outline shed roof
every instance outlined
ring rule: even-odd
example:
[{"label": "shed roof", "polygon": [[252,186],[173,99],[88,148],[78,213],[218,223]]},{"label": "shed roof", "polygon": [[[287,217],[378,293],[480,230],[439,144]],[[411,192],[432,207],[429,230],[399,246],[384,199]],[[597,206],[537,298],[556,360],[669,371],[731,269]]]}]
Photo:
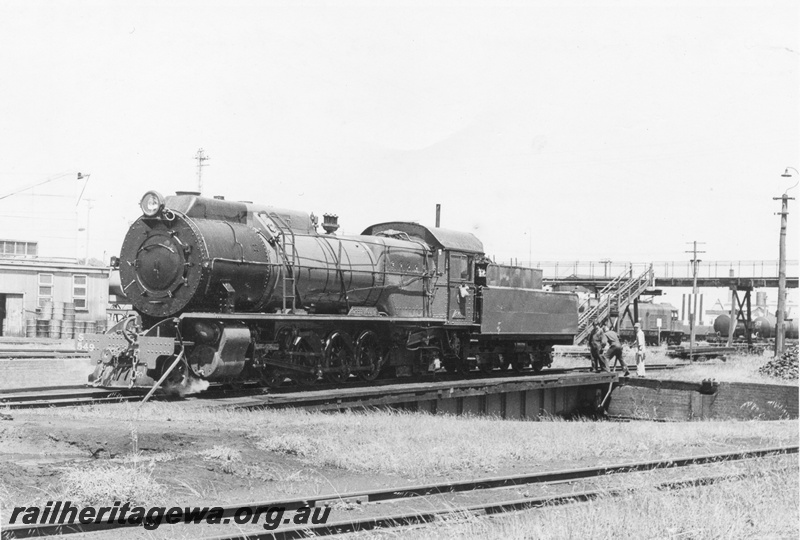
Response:
[{"label": "shed roof", "polygon": [[98,266],[82,264],[77,262],[73,259],[37,258],[28,258],[0,257],[0,270],[7,272],[68,272],[86,274],[95,274],[108,275],[111,269],[106,266]]}]

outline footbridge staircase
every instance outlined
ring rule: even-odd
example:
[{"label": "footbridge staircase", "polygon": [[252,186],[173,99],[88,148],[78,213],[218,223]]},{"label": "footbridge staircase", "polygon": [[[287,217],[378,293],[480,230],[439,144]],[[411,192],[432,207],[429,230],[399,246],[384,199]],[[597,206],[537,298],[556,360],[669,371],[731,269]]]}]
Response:
[{"label": "footbridge staircase", "polygon": [[652,264],[645,271],[635,276],[632,268],[613,279],[598,293],[598,303],[590,308],[584,309],[579,318],[579,332],[576,336],[574,342],[577,345],[585,341],[589,334],[594,321],[604,321],[609,318],[618,317],[626,311],[654,282],[654,274]]}]

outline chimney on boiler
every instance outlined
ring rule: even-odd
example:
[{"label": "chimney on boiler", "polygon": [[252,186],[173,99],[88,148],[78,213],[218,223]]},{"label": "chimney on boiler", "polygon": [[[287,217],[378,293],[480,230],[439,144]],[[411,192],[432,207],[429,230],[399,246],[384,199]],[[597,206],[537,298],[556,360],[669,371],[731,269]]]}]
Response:
[{"label": "chimney on boiler", "polygon": [[334,214],[323,214],[323,222],[322,226],[326,233],[331,235],[335,233],[339,228],[338,219],[338,215]]}]

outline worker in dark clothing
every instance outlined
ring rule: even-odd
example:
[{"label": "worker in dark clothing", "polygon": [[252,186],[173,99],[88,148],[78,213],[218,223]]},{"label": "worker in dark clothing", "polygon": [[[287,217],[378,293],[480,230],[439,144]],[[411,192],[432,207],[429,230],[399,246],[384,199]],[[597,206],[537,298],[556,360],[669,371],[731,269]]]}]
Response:
[{"label": "worker in dark clothing", "polygon": [[589,347],[591,356],[592,368],[595,372],[608,371],[605,361],[602,355],[603,350],[606,344],[606,339],[603,331],[598,322],[594,321],[592,324],[592,329],[589,335]]},{"label": "worker in dark clothing", "polygon": [[612,329],[610,325],[606,325],[605,337],[608,341],[608,348],[605,353],[605,358],[610,366],[612,359],[618,360],[621,366],[624,371],[623,376],[628,378],[629,374],[629,369],[623,357],[623,351],[618,334]]}]

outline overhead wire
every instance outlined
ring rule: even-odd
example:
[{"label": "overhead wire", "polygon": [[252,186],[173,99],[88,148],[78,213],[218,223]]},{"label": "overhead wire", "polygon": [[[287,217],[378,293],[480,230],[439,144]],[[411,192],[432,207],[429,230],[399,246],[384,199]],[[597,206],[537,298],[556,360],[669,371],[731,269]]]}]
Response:
[{"label": "overhead wire", "polygon": [[1,196],[0,195],[0,200],[16,195],[22,192],[48,183],[59,179],[69,175],[76,174],[71,171],[34,183],[26,186]]}]

